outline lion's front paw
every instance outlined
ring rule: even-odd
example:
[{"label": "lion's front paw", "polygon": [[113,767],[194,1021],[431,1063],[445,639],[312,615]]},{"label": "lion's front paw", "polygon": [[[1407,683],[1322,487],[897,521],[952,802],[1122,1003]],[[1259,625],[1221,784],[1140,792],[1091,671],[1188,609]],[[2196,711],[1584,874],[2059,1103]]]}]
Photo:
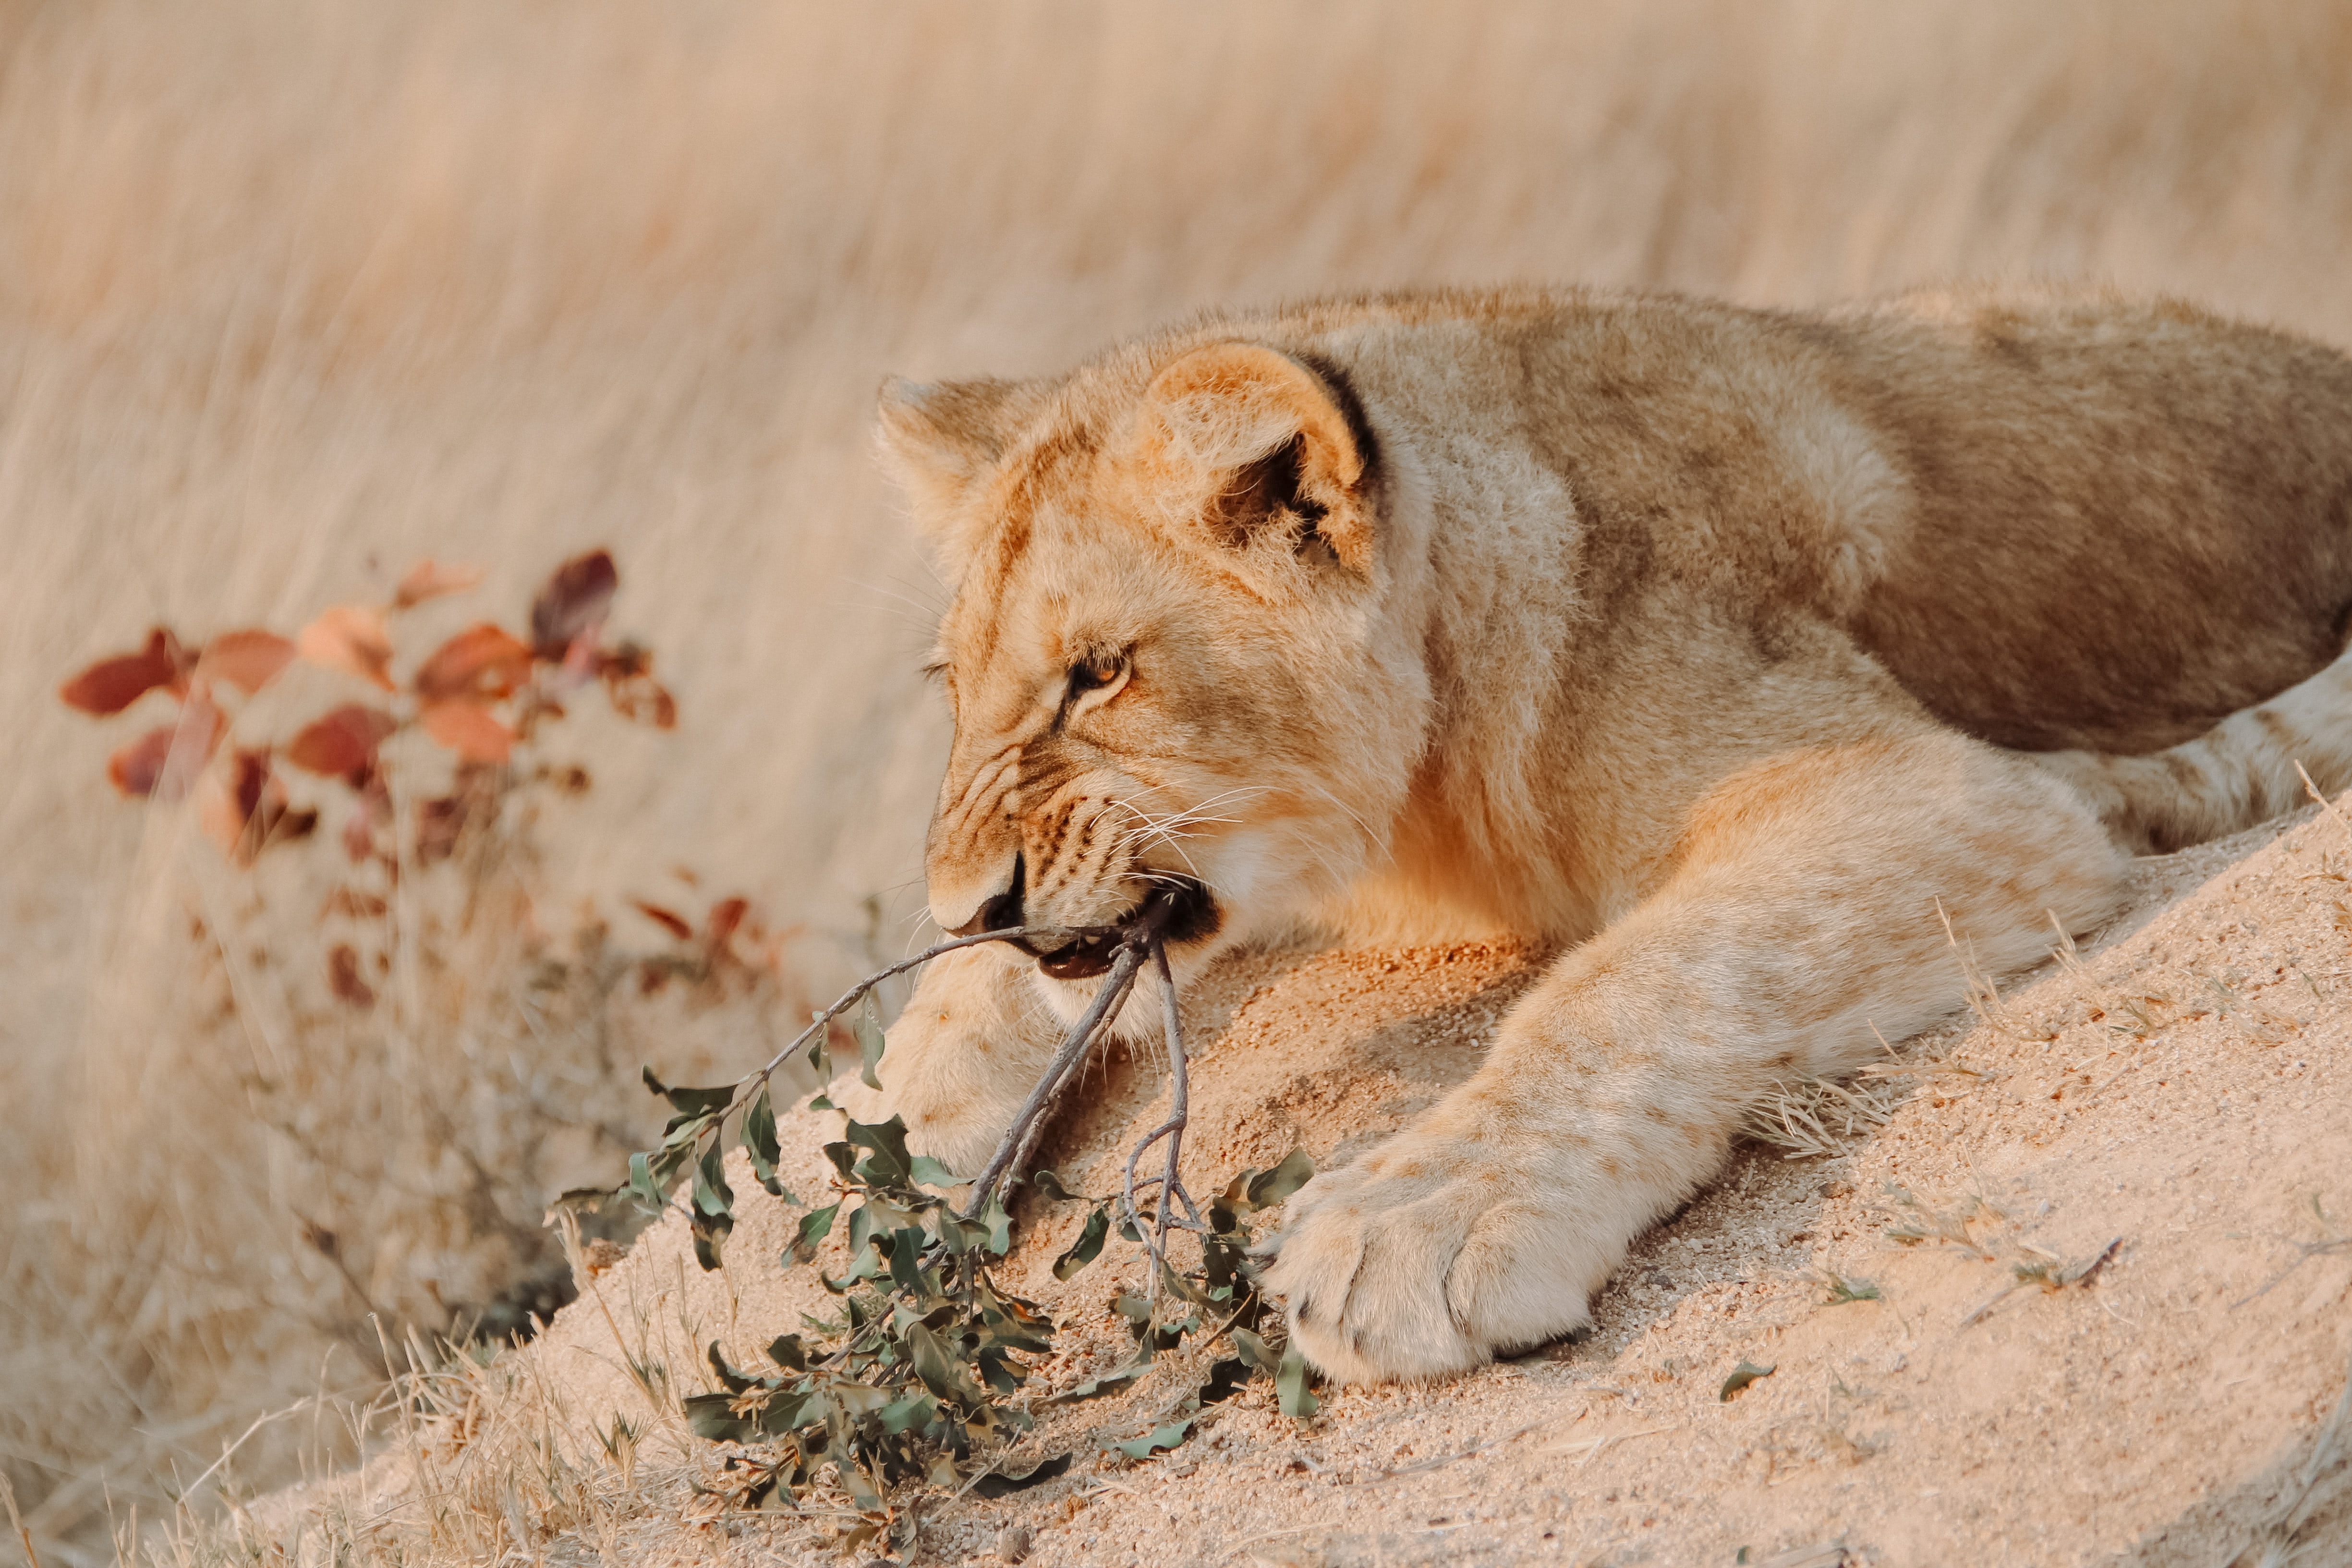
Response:
[{"label": "lion's front paw", "polygon": [[1325,1374],[1350,1383],[1435,1378],[1471,1370],[1503,1352],[1540,1344],[1587,1323],[1588,1303],[1622,1249],[1607,1227],[1579,1224],[1548,1151],[1510,1149],[1434,1127],[1412,1129],[1354,1164],[1318,1177],[1296,1195],[1265,1279],[1286,1301],[1292,1340]]}]

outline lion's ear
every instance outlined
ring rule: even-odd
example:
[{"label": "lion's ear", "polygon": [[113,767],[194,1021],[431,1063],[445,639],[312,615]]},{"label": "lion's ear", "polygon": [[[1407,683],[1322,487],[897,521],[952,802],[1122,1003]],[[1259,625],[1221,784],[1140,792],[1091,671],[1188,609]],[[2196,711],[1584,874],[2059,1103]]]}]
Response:
[{"label": "lion's ear", "polygon": [[1261,345],[1232,342],[1196,350],[1166,367],[1154,379],[1145,401],[1140,438],[1202,499],[1202,518],[1219,544],[1244,549],[1282,548],[1303,552],[1321,542],[1347,568],[1360,574],[1371,567],[1373,515],[1367,480],[1373,466],[1371,437],[1351,392],[1339,374]]},{"label": "lion's ear", "polygon": [[886,469],[908,496],[919,527],[941,547],[955,550],[973,491],[1003,458],[1015,436],[1048,394],[1046,384],[992,379],[922,384],[894,376],[884,384],[877,399],[877,442]]}]

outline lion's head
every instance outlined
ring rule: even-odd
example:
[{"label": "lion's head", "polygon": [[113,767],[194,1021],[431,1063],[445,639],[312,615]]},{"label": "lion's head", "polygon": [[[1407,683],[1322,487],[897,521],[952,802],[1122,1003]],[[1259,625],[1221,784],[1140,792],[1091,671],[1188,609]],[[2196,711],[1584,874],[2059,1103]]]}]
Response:
[{"label": "lion's head", "polygon": [[[952,933],[1013,926],[1098,927],[1156,911],[1180,965],[1334,900],[1379,858],[1405,794],[1430,700],[1426,675],[1398,626],[1397,566],[1383,531],[1391,478],[1380,442],[1343,374],[1329,363],[1252,342],[1197,338],[1123,353],[1056,382],[889,385],[881,406],[882,446],[938,552],[953,596],[940,626],[935,666],[954,711],[953,746],[927,840],[931,916]],[[1046,977],[1084,982],[1107,967],[1106,942],[1030,942]],[[1081,1006],[1091,986],[1046,985],[1061,1007]]]}]

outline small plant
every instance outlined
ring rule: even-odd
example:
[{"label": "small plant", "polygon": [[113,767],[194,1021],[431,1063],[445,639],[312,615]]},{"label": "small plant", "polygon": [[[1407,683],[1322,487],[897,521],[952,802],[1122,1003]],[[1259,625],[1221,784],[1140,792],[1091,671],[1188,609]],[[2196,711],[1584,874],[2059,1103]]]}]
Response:
[{"label": "small plant", "polygon": [[[789,1333],[768,1347],[772,1373],[730,1366],[714,1342],[708,1354],[722,1389],[684,1401],[690,1425],[706,1438],[745,1444],[743,1500],[755,1505],[777,1491],[800,1500],[827,1467],[864,1519],[856,1541],[893,1526],[886,1495],[905,1481],[971,1485],[993,1497],[1061,1475],[1071,1456],[1051,1458],[1017,1475],[990,1468],[980,1448],[1032,1420],[1013,1400],[1029,1380],[1023,1358],[1050,1350],[1054,1326],[1036,1304],[998,1289],[988,1272],[1013,1247],[1007,1194],[1019,1181],[1057,1092],[1072,1078],[1147,959],[1158,969],[1173,1077],[1171,1116],[1130,1152],[1118,1192],[1083,1201],[1047,1169],[1028,1179],[1045,1201],[1093,1203],[1076,1240],[1053,1265],[1056,1278],[1067,1280],[1097,1258],[1113,1231],[1146,1249],[1151,1272],[1146,1294],[1121,1293],[1115,1304],[1138,1346],[1129,1364],[1051,1397],[1064,1404],[1118,1392],[1188,1338],[1234,1345],[1167,1421],[1119,1448],[1134,1459],[1182,1444],[1201,1406],[1227,1398],[1260,1372],[1273,1377],[1283,1411],[1304,1420],[1317,1406],[1303,1357],[1261,1335],[1269,1310],[1248,1265],[1249,1216],[1288,1197],[1314,1173],[1311,1159],[1297,1151],[1271,1170],[1239,1174],[1202,1211],[1176,1177],[1188,1110],[1187,1069],[1171,977],[1157,926],[1149,913],[1127,926],[1079,932],[1013,928],[953,940],[859,982],[772,1061],[731,1085],[679,1089],[646,1078],[675,1111],[660,1147],[633,1155],[624,1194],[657,1210],[681,1183],[698,1263],[713,1269],[733,1228],[734,1194],[723,1173],[730,1119],[762,1187],[783,1199],[771,1077],[802,1048],[821,1083],[831,1081],[830,1025],[853,1011],[865,1081],[872,1086],[884,1043],[871,993],[878,983],[958,947],[1028,936],[1102,940],[1114,949],[1105,982],[978,1176],[968,1181],[930,1157],[910,1154],[898,1117],[876,1127],[845,1118],[845,1137],[824,1147],[835,1170],[833,1203],[804,1213],[785,1261],[809,1263],[846,1212],[847,1271],[819,1280],[843,1301],[839,1318],[804,1322],[821,1342]],[[1171,1230],[1197,1237],[1199,1266],[1177,1268],[1167,1245]],[[600,1190],[565,1195],[575,1206],[596,1206],[616,1194]],[[1138,1176],[1143,1155],[1165,1144],[1159,1173]],[[968,1184],[971,1194],[960,1213],[944,1194]],[[835,1110],[821,1091],[810,1109]]]},{"label": "small plant", "polygon": [[1832,1271],[1823,1271],[1822,1279],[1826,1291],[1825,1305],[1833,1305],[1883,1300],[1883,1291],[1874,1281],[1857,1277],[1845,1277]]},{"label": "small plant", "polygon": [[[316,808],[292,809],[280,764],[343,784],[355,802],[341,834],[350,861],[397,868],[385,744],[405,730],[419,730],[457,759],[456,788],[417,804],[414,828],[416,858],[426,864],[448,857],[469,819],[499,793],[486,770],[502,769],[544,722],[564,717],[563,698],[600,682],[617,713],[667,730],[676,723],[675,700],[651,676],[651,654],[634,641],[604,642],[605,619],[619,580],[610,554],[599,550],[563,563],[531,605],[528,640],[485,621],[446,640],[402,682],[393,679],[396,617],[427,601],[473,587],[479,573],[419,562],[383,604],[347,604],[328,608],[291,638],[257,627],[224,632],[192,650],[171,627],[154,627],[142,649],[98,660],[64,684],[60,699],[91,716],[115,716],[154,690],[173,700],[175,715],[113,752],[107,776],[124,795],[173,802],[195,795],[204,829],[233,861],[247,866],[271,845],[305,838],[319,826]],[[375,700],[341,703],[315,718],[283,745],[230,742],[237,710],[299,659],[352,677],[382,693]],[[574,770],[545,778],[575,791],[586,782]]]},{"label": "small plant", "polygon": [[[667,731],[678,713],[644,645],[609,630],[620,574],[601,549],[564,561],[538,589],[520,626],[483,619],[428,643],[415,640],[418,608],[474,588],[480,574],[422,561],[376,601],[331,606],[291,635],[247,626],[197,640],[157,626],[139,648],[92,662],[61,685],[61,700],[93,718],[155,717],[106,763],[115,790],[152,807],[183,805],[243,879],[191,900],[189,929],[209,999],[193,1000],[170,1033],[242,1032],[250,1068],[208,1069],[206,1082],[270,1134],[271,1153],[237,1148],[217,1129],[205,1148],[249,1194],[271,1193],[262,1222],[324,1271],[325,1292],[303,1314],[384,1370],[371,1318],[502,1338],[570,1299],[570,1276],[536,1217],[586,1153],[630,1147],[642,1134],[636,1100],[611,1059],[619,1011],[664,992],[693,1012],[732,1004],[755,1016],[805,1011],[780,964],[784,934],[765,930],[747,900],[699,892],[634,902],[655,942],[625,942],[592,910],[552,936],[537,898],[542,805],[590,789],[588,767],[554,749],[562,723],[594,689],[622,721]],[[226,1239],[188,1250],[226,1252],[252,1239],[220,1218]],[[301,1177],[277,1184],[265,1165],[290,1153]],[[208,1064],[239,1060],[191,1040],[185,1053]]]}]

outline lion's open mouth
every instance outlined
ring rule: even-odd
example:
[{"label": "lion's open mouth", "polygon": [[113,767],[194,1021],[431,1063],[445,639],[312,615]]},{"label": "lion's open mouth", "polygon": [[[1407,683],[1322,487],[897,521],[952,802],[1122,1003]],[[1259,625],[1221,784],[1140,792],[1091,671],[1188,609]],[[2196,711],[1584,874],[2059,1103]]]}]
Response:
[{"label": "lion's open mouth", "polygon": [[1186,879],[1175,884],[1155,887],[1132,911],[1116,923],[1087,930],[1073,942],[1036,955],[1041,973],[1064,981],[1088,978],[1108,973],[1118,947],[1135,935],[1151,933],[1172,944],[1212,935],[1222,921],[1214,901],[1202,884]]}]

